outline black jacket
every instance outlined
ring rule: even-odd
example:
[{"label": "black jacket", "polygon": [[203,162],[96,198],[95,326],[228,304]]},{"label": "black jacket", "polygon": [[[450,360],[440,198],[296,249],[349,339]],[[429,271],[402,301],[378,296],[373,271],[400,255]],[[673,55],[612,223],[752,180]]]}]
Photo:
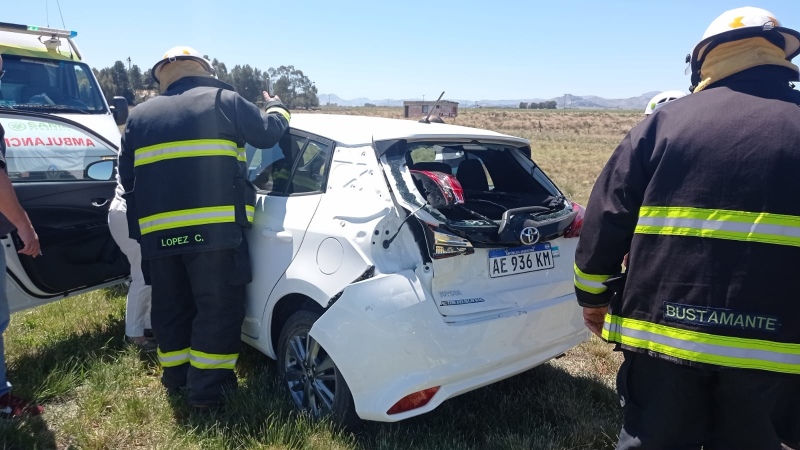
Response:
[{"label": "black jacket", "polygon": [[243,227],[248,227],[253,215],[255,189],[247,179],[244,146],[246,142],[258,148],[268,148],[275,145],[288,127],[288,112],[282,104],[274,102],[268,105],[268,113],[262,115],[257,107],[234,92],[231,86],[209,77],[185,77],[175,82],[161,95],[134,108],[126,125],[119,161],[119,172],[122,185],[125,189],[131,237],[141,241],[143,259],[193,251],[234,248],[241,242]]},{"label": "black jacket", "polygon": [[696,363],[800,373],[800,279],[797,275],[800,247],[800,93],[789,86],[791,71],[773,66],[759,66],[721,80],[705,90],[671,102],[632,129],[613,154],[598,179],[591,194],[576,255],[576,293],[582,306],[604,306],[612,298],[601,282],[618,273],[624,254],[631,252],[623,296],[610,305],[603,337],[634,351],[646,351],[691,364]]}]

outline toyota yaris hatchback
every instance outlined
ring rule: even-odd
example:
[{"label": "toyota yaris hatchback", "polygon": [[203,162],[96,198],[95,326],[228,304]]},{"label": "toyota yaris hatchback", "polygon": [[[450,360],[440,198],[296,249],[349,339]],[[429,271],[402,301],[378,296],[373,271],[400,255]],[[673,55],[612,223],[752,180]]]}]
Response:
[{"label": "toyota yaris hatchback", "polygon": [[[250,179],[258,193],[254,226],[248,233],[254,276],[248,292],[242,339],[277,361],[279,372],[296,407],[349,424],[358,420],[395,421],[428,412],[447,399],[532,368],[561,354],[588,338],[573,291],[573,256],[582,220],[580,206],[570,203],[532,160],[529,141],[474,128],[370,117],[294,114],[290,131],[273,149],[247,148]],[[113,145],[79,125],[62,119],[14,112],[0,115],[5,130],[11,179],[41,238],[43,255],[35,259],[17,255],[11,237],[4,238],[13,311],[118,282],[127,274],[127,264],[108,233],[105,216],[114,187],[110,165],[116,150]]]},{"label": "toyota yaris hatchback", "polygon": [[445,400],[542,364],[588,338],[573,291],[573,258],[583,209],[568,201],[532,159],[528,140],[467,127],[367,117],[294,114],[291,131],[272,149],[248,149],[250,178],[258,190],[255,220],[248,237],[255,276],[249,287],[243,339],[277,361],[279,371],[295,404],[315,415],[331,415],[345,424],[357,419],[397,421],[429,411]]}]

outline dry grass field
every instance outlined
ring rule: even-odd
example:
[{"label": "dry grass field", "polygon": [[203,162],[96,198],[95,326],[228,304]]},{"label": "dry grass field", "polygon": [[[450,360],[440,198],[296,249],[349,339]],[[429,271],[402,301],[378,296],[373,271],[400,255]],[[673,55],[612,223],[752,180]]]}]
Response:
[{"label": "dry grass field", "polygon": [[[614,375],[620,361],[611,346],[595,339],[571,351],[566,356],[509,379],[449,400],[429,414],[395,424],[369,423],[356,432],[343,431],[326,422],[314,422],[294,412],[276,377],[276,364],[254,350],[246,348],[237,367],[241,385],[223,411],[205,415],[190,412],[182,403],[168,398],[159,384],[160,369],[153,355],[141,355],[124,344],[124,290],[108,289],[12,315],[12,323],[5,335],[10,376],[17,393],[40,401],[47,409],[43,417],[0,422],[0,448],[7,449],[320,449],[352,450],[573,449],[613,449],[621,419],[614,387]],[[643,117],[637,112],[502,110],[480,109],[462,111],[455,124],[485,128],[531,139],[534,159],[574,200],[585,205],[595,178],[623,135]],[[401,108],[355,108],[327,112],[401,117]]]}]

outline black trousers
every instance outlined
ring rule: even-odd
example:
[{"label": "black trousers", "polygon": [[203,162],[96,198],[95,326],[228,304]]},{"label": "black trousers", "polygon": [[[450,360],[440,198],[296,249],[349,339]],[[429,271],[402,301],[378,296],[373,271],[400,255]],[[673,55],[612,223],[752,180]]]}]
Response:
[{"label": "black trousers", "polygon": [[675,363],[640,353],[623,351],[625,358],[617,377],[617,388],[624,413],[624,423],[617,449],[653,449],[756,450],[780,450],[782,443],[789,448],[796,448],[800,440],[797,436],[800,410],[800,376],[753,370],[725,368],[699,368]]},{"label": "black trousers", "polygon": [[234,249],[188,253],[151,259],[149,265],[152,293],[151,321],[159,346],[159,356],[163,369],[162,383],[167,389],[188,388],[188,403],[193,404],[220,404],[223,400],[223,391],[236,388],[236,377],[233,368],[241,346],[241,329],[245,314],[245,286],[251,279],[247,245],[243,238],[241,246]]}]

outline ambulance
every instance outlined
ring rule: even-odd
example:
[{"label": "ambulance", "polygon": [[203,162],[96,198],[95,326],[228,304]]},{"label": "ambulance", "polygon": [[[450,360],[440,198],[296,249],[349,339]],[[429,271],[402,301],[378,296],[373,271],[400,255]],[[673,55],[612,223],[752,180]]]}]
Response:
[{"label": "ambulance", "polygon": [[121,139],[120,128],[128,117],[128,104],[123,96],[114,97],[109,106],[90,67],[73,40],[78,34],[73,31],[0,22],[0,53],[3,59],[3,70],[0,74],[0,121],[5,131],[7,171],[20,202],[27,212],[40,238],[42,253],[37,259],[18,254],[19,238],[13,233],[0,237],[6,261],[6,290],[11,311],[18,311],[125,281],[129,273],[129,264],[112,239],[107,224],[108,207],[114,196],[115,183],[114,169]]},{"label": "ambulance", "polygon": [[3,58],[4,75],[0,79],[0,107],[32,111],[64,117],[90,128],[118,146],[120,139],[119,125],[124,125],[128,115],[128,105],[125,97],[115,96],[112,100],[112,106],[108,105],[90,66],[86,63],[74,41],[78,33],[73,31],[0,22],[0,52]]}]

